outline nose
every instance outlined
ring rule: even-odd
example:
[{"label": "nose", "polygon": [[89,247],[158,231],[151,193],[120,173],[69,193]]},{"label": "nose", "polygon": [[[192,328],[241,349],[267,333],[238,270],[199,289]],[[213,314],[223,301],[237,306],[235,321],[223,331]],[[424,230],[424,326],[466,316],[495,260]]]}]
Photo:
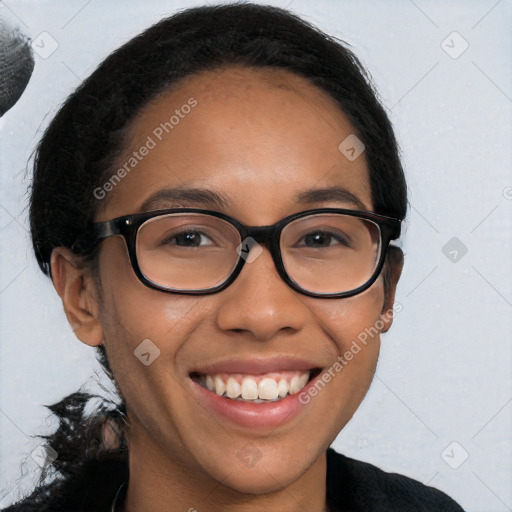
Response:
[{"label": "nose", "polygon": [[286,333],[290,334],[300,331],[305,325],[310,312],[303,298],[282,280],[276,269],[270,253],[266,247],[262,252],[252,263],[246,262],[241,272],[232,284],[220,293],[221,301],[217,317],[217,323],[219,328],[226,331],[248,332],[256,339],[262,341],[268,340],[280,333]]}]

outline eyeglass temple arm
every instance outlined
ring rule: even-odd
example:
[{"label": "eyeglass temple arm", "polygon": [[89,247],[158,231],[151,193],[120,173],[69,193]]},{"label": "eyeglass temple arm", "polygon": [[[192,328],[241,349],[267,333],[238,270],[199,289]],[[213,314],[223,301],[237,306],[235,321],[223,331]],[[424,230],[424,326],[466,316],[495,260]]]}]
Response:
[{"label": "eyeglass temple arm", "polygon": [[106,238],[116,235],[122,234],[120,227],[119,219],[114,219],[106,222],[94,223],[91,227],[87,235],[76,240],[71,249],[80,252],[88,252],[93,250],[99,242]]},{"label": "eyeglass temple arm", "polygon": [[401,234],[402,221],[399,219],[393,218],[383,226],[387,231],[388,236],[390,241],[393,241],[399,238]]},{"label": "eyeglass temple arm", "polygon": [[114,220],[98,223],[94,225],[93,231],[95,240],[99,241],[109,237],[117,235],[122,234],[120,227],[119,219],[114,219]]}]

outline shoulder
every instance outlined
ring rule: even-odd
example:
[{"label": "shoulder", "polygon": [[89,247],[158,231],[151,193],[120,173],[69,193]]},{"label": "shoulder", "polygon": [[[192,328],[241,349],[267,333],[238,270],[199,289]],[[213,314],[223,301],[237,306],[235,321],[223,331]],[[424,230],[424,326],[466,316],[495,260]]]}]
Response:
[{"label": "shoulder", "polygon": [[126,462],[116,461],[90,461],[85,464],[73,475],[69,475],[46,485],[37,487],[30,495],[10,506],[1,510],[1,512],[110,512],[110,506],[117,490],[122,483],[128,480],[128,466]]},{"label": "shoulder", "polygon": [[427,486],[418,481],[400,474],[386,472],[371,464],[349,458],[329,448],[327,452],[327,498],[332,512],[345,511],[355,512],[362,511],[369,512],[373,511],[384,512],[409,512],[413,510],[417,512],[463,512],[462,508],[446,494],[432,487]]}]

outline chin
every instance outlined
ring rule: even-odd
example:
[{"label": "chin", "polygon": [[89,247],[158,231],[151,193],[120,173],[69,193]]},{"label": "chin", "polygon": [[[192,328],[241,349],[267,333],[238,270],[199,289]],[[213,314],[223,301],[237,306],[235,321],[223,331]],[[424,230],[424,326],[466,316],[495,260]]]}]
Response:
[{"label": "chin", "polygon": [[[297,440],[291,446],[283,441],[274,446],[270,442],[267,446],[262,440],[255,439],[254,441],[249,441],[238,450],[230,452],[221,450],[216,456],[211,452],[208,461],[202,460],[203,469],[215,480],[221,483],[228,488],[243,494],[266,494],[278,491],[289,486],[304,475],[317,461],[319,456],[323,451],[321,446],[314,450],[312,440],[307,441]],[[300,445],[300,450],[296,448]]]},{"label": "chin", "polygon": [[283,461],[279,461],[274,464],[258,465],[252,468],[238,469],[234,470],[220,482],[225,486],[243,494],[253,494],[257,495],[273,493],[287,487],[299,478],[306,469],[306,466],[303,471],[295,465]]}]

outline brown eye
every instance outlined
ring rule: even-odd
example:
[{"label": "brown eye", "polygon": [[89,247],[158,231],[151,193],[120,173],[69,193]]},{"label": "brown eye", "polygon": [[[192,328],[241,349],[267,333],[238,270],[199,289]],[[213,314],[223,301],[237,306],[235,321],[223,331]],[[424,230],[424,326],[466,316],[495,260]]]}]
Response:
[{"label": "brown eye", "polygon": [[327,247],[339,244],[350,248],[350,244],[346,237],[339,233],[335,233],[330,231],[317,231],[306,235],[303,238],[305,246],[309,248],[318,248]]},{"label": "brown eye", "polygon": [[210,241],[212,239],[205,234],[199,231],[195,231],[189,230],[167,237],[162,241],[162,245],[174,245],[188,247],[197,247],[207,245],[211,245],[211,243],[205,243],[209,240]]}]

